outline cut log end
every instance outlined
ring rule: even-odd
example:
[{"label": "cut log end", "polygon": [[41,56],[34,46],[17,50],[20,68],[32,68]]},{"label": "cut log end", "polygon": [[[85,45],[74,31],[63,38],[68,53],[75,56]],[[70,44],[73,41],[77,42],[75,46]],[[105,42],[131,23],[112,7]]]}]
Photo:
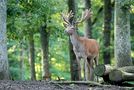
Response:
[{"label": "cut log end", "polygon": [[100,77],[108,75],[109,73],[110,72],[115,68],[113,67],[108,64],[107,65],[101,64],[102,65],[97,65],[95,69],[94,70],[95,75],[100,76]]},{"label": "cut log end", "polygon": [[97,66],[94,70],[94,72],[96,76],[101,76],[99,77],[103,76],[103,75],[105,71],[105,66],[103,65],[97,65]]}]

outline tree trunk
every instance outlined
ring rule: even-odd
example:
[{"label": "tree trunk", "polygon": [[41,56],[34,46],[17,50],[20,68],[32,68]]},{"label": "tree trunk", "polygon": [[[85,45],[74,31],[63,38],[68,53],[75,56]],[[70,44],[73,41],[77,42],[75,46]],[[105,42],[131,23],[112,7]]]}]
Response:
[{"label": "tree trunk", "polygon": [[117,62],[117,67],[120,67],[132,65],[131,52],[130,36],[130,14],[127,8],[126,9],[124,5],[123,7],[121,3],[125,2],[124,1],[120,2],[120,0],[115,0],[115,20],[114,24],[115,28],[114,27],[115,31],[114,33],[115,37],[115,59]]},{"label": "tree trunk", "polygon": [[22,46],[23,42],[20,42],[20,58],[19,56],[20,62],[20,80],[24,80],[24,53],[23,44]]},{"label": "tree trunk", "polygon": [[34,43],[33,34],[34,33],[30,32],[29,37],[29,59],[30,63],[31,75],[31,80],[36,80],[35,66],[35,56]]},{"label": "tree trunk", "polygon": [[46,28],[46,24],[45,26],[41,26],[40,31],[40,36],[42,49],[43,58],[42,56],[43,60],[43,79],[48,80],[52,79],[51,78],[51,75],[49,69],[50,65],[49,64],[49,57],[48,59],[49,51],[49,32],[47,32]]},{"label": "tree trunk", "polygon": [[[91,18],[89,18],[89,19],[85,21],[85,37],[91,38],[92,36],[91,28],[92,28]],[[85,0],[85,9],[90,9],[91,7],[91,0]]]},{"label": "tree trunk", "polygon": [[[80,69],[80,67],[77,62],[76,57],[74,53],[72,44],[70,40],[70,37],[69,40],[69,45],[70,59],[70,66],[71,76],[71,80],[80,80],[80,75],[81,77],[80,73],[79,67]],[[75,16],[76,11],[75,0],[68,0],[68,4],[69,10],[68,11],[72,10],[72,11],[74,14]],[[70,21],[73,22],[71,21],[75,20],[75,18],[71,18]]]},{"label": "tree trunk", "polygon": [[[89,19],[85,21],[85,31],[84,36],[88,38],[91,38],[92,37],[91,26],[92,28],[91,18],[89,18]],[[90,76],[90,71],[88,67],[88,63],[84,61],[84,80],[87,80],[85,81],[89,80]],[[91,7],[91,0],[85,0],[85,9],[90,9]]]},{"label": "tree trunk", "polygon": [[0,80],[7,79],[9,79],[9,67],[8,62],[7,51],[6,38],[7,40],[6,33],[6,18],[7,14],[6,13],[6,8],[7,10],[6,5],[7,1],[5,0],[1,0],[0,3]]},{"label": "tree trunk", "polygon": [[111,63],[110,58],[111,60],[110,51],[110,40],[111,42],[110,38],[111,34],[110,36],[111,32],[111,20],[112,12],[111,14],[112,11],[111,6],[112,8],[111,4],[111,0],[104,0],[104,33],[103,31],[104,35],[104,53],[103,51],[104,64],[110,64]]}]

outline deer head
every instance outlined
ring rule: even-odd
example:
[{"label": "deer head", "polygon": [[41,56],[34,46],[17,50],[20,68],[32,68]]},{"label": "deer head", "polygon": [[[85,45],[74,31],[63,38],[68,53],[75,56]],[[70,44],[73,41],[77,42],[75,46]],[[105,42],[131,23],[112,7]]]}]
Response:
[{"label": "deer head", "polygon": [[69,35],[71,35],[75,33],[76,31],[76,30],[75,26],[79,24],[80,23],[81,23],[91,17],[91,15],[92,15],[90,10],[86,9],[79,20],[74,21],[76,22],[71,23],[70,20],[74,15],[75,14],[71,11],[68,13],[64,14],[62,13],[61,15],[64,21],[64,24],[63,22],[65,29],[66,27],[65,32]]}]

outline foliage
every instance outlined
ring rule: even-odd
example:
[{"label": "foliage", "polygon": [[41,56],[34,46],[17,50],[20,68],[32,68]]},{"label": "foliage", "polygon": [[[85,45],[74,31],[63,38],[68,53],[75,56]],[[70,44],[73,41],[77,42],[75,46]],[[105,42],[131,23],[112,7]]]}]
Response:
[{"label": "foliage", "polygon": [[[26,43],[24,46],[23,44],[23,48],[27,48],[25,50],[28,50],[27,46],[27,39],[30,32],[34,32],[35,34],[35,43],[36,63],[35,63],[37,75],[37,79],[41,79],[41,71],[43,70],[39,70],[39,68],[42,69],[41,64],[41,56],[40,45],[39,40],[40,42],[39,30],[40,26],[41,26],[46,23],[49,24],[46,26],[48,26],[47,30],[51,33],[51,38],[53,38],[53,39],[58,37],[62,38],[63,34],[60,33],[63,33],[63,28],[60,26],[63,25],[59,22],[61,22],[60,13],[63,8],[62,6],[58,6],[62,3],[63,5],[64,1],[51,0],[47,1],[49,0],[22,0],[18,1],[14,0],[9,0],[8,3],[8,11],[7,9],[8,17],[7,21],[8,31],[7,33],[8,37],[8,45],[9,59],[10,67],[11,74],[14,79],[19,79],[19,73],[16,73],[20,71],[19,51],[19,44],[24,38]],[[51,50],[51,47],[55,47],[57,51],[57,47],[59,48],[61,47],[55,46],[55,40],[50,40],[50,50],[54,52],[50,52],[50,56],[52,54],[54,55],[53,57],[57,59],[55,60],[61,60],[59,61],[58,62],[59,64],[64,63],[65,66],[64,60],[64,55],[62,59],[54,54],[55,51]],[[25,79],[27,79],[30,77],[30,73],[28,73],[27,72]],[[26,57],[26,59],[24,60],[28,61],[27,51],[26,51],[24,57]],[[25,62],[25,67],[29,67],[29,62]],[[29,72],[29,68],[24,68],[25,70],[23,71],[27,71]],[[56,70],[52,70],[56,67],[54,66],[51,71],[55,71]],[[58,63],[56,62],[52,64]],[[64,66],[60,67],[60,68],[64,67]],[[64,72],[67,70],[63,70]],[[60,70],[59,68],[56,69]],[[63,42],[61,41],[60,41],[61,43]],[[49,7],[52,6],[54,7]],[[67,58],[66,55],[65,57]],[[51,56],[50,59],[51,61]],[[68,65],[67,67],[69,67]],[[58,43],[57,44],[58,46]],[[61,52],[60,53],[61,55]],[[61,62],[62,61],[64,62]],[[56,77],[56,74],[55,75]],[[69,80],[69,77],[68,78]]]},{"label": "foliage", "polygon": [[121,6],[127,6],[125,5],[129,6],[127,5],[131,6],[129,5],[134,5],[134,1],[132,0],[118,0],[118,4],[119,2]]},{"label": "foliage", "polygon": [[[35,47],[35,64],[36,76],[38,80],[43,78],[42,77],[42,60],[41,62],[42,57],[40,41],[40,37],[39,30],[41,25],[47,24],[47,31],[50,32],[49,45],[49,55],[50,65],[50,70],[52,77],[52,79],[57,79],[59,78],[69,80],[70,78],[70,70],[68,44],[68,36],[64,34],[64,29],[62,24],[62,20],[59,13],[68,11],[67,8],[67,0],[8,0],[7,9],[7,30],[8,44],[7,42],[8,48],[8,53],[10,69],[11,75],[13,79],[18,80],[20,79],[20,58],[19,60],[20,54],[20,43],[23,43],[22,47],[24,51],[24,69],[24,80],[26,80],[30,79],[30,69],[28,57],[28,39],[29,33],[33,32],[34,33]],[[93,13],[92,20],[98,15],[97,22],[93,25],[92,35],[100,44],[101,51],[100,52],[100,63],[103,63],[102,53],[105,48],[102,41],[103,39],[103,12],[102,12],[97,15],[98,13],[99,8],[103,6],[103,4],[102,0],[91,0],[92,2],[92,11]],[[82,10],[80,9],[85,6],[84,5],[82,1],[78,0],[78,12],[77,16],[80,16],[80,14]],[[111,53],[113,56],[113,41],[110,43],[112,43],[110,47]],[[85,25],[81,25],[79,29],[80,29],[79,33],[83,33],[83,26]],[[111,39],[113,40],[113,28],[112,31],[112,35]],[[131,22],[131,26],[134,26],[132,20]],[[133,39],[132,41],[132,45],[133,45]],[[134,47],[132,46],[132,51]],[[131,29],[132,33],[134,32]],[[133,15],[132,18],[134,18]],[[133,27],[130,28],[133,29]],[[132,38],[134,38],[133,35]],[[134,0],[129,0],[132,1]]]}]

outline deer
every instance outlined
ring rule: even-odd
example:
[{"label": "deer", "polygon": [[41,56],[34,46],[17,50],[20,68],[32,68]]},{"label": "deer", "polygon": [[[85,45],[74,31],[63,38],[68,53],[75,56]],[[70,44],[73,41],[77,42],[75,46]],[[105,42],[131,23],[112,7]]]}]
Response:
[{"label": "deer", "polygon": [[[86,37],[79,36],[77,33],[77,29],[76,28],[78,25],[79,24],[85,21],[90,18],[92,14],[91,11],[92,10],[86,9],[82,15],[80,19],[76,19],[74,22],[70,22],[70,20],[73,16],[74,18],[74,14],[71,10],[70,12],[65,14],[61,13],[61,16],[64,22],[63,24],[64,24],[65,29],[65,33],[69,35],[71,42],[73,46],[73,50],[75,54],[77,61],[79,69],[79,78],[82,79],[81,75],[81,71],[82,65],[80,64],[80,60],[83,59],[85,63],[86,61],[88,65],[87,65],[90,72],[89,76],[90,74],[89,80],[93,81],[94,79],[94,75],[93,77],[94,73],[93,75],[94,66],[97,66],[98,65],[99,53],[99,46],[98,42],[94,39],[89,39]],[[86,79],[87,80],[88,80],[87,76]]]}]

